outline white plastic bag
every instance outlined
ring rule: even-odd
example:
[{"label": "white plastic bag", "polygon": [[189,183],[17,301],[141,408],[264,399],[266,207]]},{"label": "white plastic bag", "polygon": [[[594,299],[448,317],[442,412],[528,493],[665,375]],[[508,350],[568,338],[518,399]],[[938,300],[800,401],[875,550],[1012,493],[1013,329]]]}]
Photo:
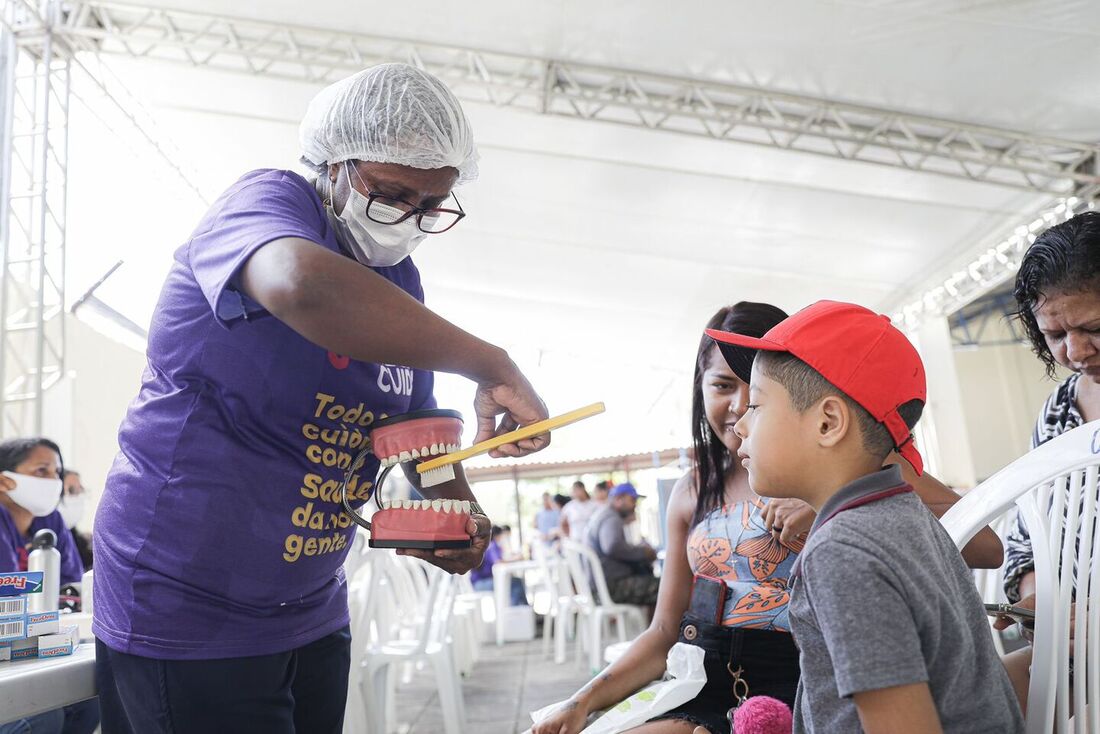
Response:
[{"label": "white plastic bag", "polygon": [[[666,664],[667,679],[653,682],[605,712],[586,727],[581,734],[614,734],[628,730],[691,700],[699,694],[707,680],[704,665],[704,649],[683,643],[676,643],[669,651]],[[531,713],[532,720],[537,724],[549,717],[567,702],[563,701],[549,705]]]}]

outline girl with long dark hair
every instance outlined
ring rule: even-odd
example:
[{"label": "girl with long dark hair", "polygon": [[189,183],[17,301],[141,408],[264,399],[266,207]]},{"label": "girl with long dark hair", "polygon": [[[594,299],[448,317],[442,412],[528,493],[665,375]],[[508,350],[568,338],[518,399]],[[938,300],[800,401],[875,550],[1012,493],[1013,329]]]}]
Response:
[{"label": "girl with long dark hair", "polygon": [[[696,698],[631,731],[641,734],[680,734],[730,731],[726,714],[736,703],[734,688],[749,695],[769,695],[792,705],[799,677],[798,656],[787,623],[788,582],[791,569],[815,515],[808,505],[795,500],[767,500],[754,494],[748,484],[747,474],[735,460],[740,441],[732,429],[745,410],[754,349],[727,348],[725,358],[710,338],[703,335],[695,359],[692,404],[694,467],[673,488],[667,511],[667,548],[656,609],[650,625],[618,660],[580,690],[559,711],[533,728],[534,734],[574,734],[583,730],[588,714],[612,706],[662,675],[669,649],[678,641],[704,647],[707,682]],[[783,310],[767,304],[743,302],[718,310],[705,327],[760,337],[787,317]],[[958,497],[931,478],[918,478],[903,462],[903,472],[932,511],[942,514]],[[997,537],[987,530],[975,537],[964,553],[971,565],[1000,566],[1001,550]]]}]

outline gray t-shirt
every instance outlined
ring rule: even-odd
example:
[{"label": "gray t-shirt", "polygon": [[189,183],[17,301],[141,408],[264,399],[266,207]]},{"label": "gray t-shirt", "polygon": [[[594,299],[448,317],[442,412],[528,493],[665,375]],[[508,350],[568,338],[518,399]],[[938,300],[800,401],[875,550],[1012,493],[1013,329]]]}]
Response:
[{"label": "gray t-shirt", "polygon": [[789,609],[792,629],[800,651],[801,680],[794,708],[794,732],[842,733],[862,731],[852,694],[927,681],[945,732],[1014,734],[1025,727],[1005,669],[995,651],[984,609],[970,572],[948,534],[911,490],[836,512],[845,505],[897,487],[907,488],[896,465],[862,478],[841,489],[821,510],[796,567]]},{"label": "gray t-shirt", "polygon": [[[610,582],[632,575],[640,574],[645,563],[650,561],[649,548],[646,544],[631,544],[626,540],[624,520],[610,505],[600,507],[592,516],[588,523],[586,531],[588,545],[595,550],[600,559],[606,581]],[[651,571],[644,575],[652,575]]]}]

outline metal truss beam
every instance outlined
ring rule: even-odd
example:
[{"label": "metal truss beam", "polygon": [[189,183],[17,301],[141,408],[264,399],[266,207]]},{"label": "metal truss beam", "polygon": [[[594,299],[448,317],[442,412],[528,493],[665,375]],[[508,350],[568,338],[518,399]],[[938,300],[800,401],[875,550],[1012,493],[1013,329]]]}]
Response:
[{"label": "metal truss beam", "polygon": [[[972,304],[955,312],[948,320],[953,346],[957,348],[969,348],[1029,344],[1025,336],[1017,329],[1013,315],[1015,311],[1015,300],[1011,292],[1000,288],[997,292],[988,294]],[[988,328],[998,321],[1003,322],[1004,329],[992,328],[992,334]]]},{"label": "metal truss beam", "polygon": [[328,83],[374,63],[398,60],[415,64],[447,80],[460,98],[532,111],[779,148],[1066,196],[1081,186],[1100,183],[1094,164],[1100,157],[1100,146],[1032,135],[750,87],[708,82],[534,57],[393,40],[326,29],[299,27],[198,13],[80,0],[69,3],[64,32],[75,43],[107,53],[171,61],[193,66],[318,83]]},{"label": "metal truss beam", "polygon": [[[43,394],[63,376],[65,352],[64,301],[67,155],[71,73],[70,54],[65,43],[48,32],[60,16],[60,2],[49,0],[38,7],[22,0],[9,0],[0,4],[0,141],[0,355],[0,436],[40,434],[43,421]],[[48,29],[33,42],[22,42],[16,30],[30,23]]]},{"label": "metal truss beam", "polygon": [[937,275],[921,286],[921,290],[903,300],[892,317],[895,323],[906,325],[910,330],[915,329],[923,319],[934,317],[949,316],[1006,284],[1014,278],[1025,252],[1043,230],[1069,219],[1078,213],[1095,208],[1100,197],[1100,185],[1086,185],[1077,188],[1073,195],[1053,200],[1042,206],[1029,217],[1023,219],[991,246],[983,245],[975,250],[969,263],[954,271],[948,270]]}]

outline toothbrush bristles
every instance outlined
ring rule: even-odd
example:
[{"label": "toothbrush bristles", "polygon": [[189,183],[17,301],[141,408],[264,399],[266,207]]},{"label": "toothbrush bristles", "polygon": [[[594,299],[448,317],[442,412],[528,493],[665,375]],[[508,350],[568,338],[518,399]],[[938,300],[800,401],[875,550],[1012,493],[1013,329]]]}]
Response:
[{"label": "toothbrush bristles", "polygon": [[421,486],[425,488],[432,487],[448,481],[454,480],[456,476],[453,463],[429,470],[419,475]]}]

